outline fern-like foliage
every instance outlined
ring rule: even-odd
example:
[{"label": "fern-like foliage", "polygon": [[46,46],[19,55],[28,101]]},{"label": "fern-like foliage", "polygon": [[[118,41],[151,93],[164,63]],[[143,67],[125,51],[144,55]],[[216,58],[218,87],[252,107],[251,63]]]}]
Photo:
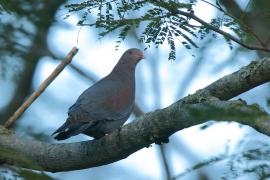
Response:
[{"label": "fern-like foliage", "polygon": [[[99,35],[101,38],[114,31],[118,32],[118,38],[116,41],[116,48],[118,48],[120,43],[124,41],[130,30],[140,26],[142,29],[140,36],[140,42],[145,44],[145,49],[149,48],[152,44],[157,47],[167,41],[170,48],[169,59],[173,61],[176,57],[176,44],[181,43],[186,49],[198,48],[197,39],[202,39],[211,33],[209,26],[212,26],[219,29],[225,26],[236,33],[237,35],[242,37],[243,33],[239,27],[238,22],[229,16],[223,15],[223,17],[214,19],[206,25],[192,25],[191,18],[182,14],[179,14],[179,11],[185,12],[190,14],[194,14],[193,6],[198,2],[195,0],[191,0],[187,3],[183,3],[179,1],[167,0],[147,0],[90,0],[85,2],[69,4],[65,6],[68,10],[69,13],[67,17],[74,12],[81,14],[81,18],[77,24],[81,26],[93,26],[98,29],[101,29]],[[90,15],[95,17],[95,22],[88,22]],[[225,37],[226,42],[232,47],[232,44],[230,38]],[[222,9],[217,2],[216,7],[220,10]],[[217,37],[215,33],[212,33],[213,37]]]},{"label": "fern-like foliage", "polygon": [[[269,144],[262,142],[256,142],[257,147],[252,148],[248,148],[236,153],[237,154],[231,154],[227,151],[224,153],[214,157],[209,158],[196,164],[190,168],[187,169],[183,172],[177,175],[172,178],[174,180],[182,179],[189,174],[205,167],[214,166],[218,163],[222,162],[227,164],[225,165],[231,170],[225,173],[218,179],[227,180],[235,179],[252,176],[256,179],[268,179],[270,176],[270,168],[269,159],[270,161],[269,155],[270,151],[269,148]],[[243,141],[239,142],[239,147],[243,146]]]},{"label": "fern-like foliage", "polygon": [[236,155],[232,156],[228,162],[228,165],[231,171],[223,176],[222,179],[227,180],[232,179],[236,179],[239,177],[252,175],[257,177],[254,179],[268,179],[270,176],[270,168],[269,159],[270,161],[269,155],[270,151],[269,148],[269,144],[268,144],[264,142],[257,142],[257,147],[250,148]]}]

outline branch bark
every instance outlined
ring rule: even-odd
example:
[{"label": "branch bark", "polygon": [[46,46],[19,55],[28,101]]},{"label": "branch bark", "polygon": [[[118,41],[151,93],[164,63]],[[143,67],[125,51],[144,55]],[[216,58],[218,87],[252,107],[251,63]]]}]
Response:
[{"label": "branch bark", "polygon": [[[218,80],[205,88],[198,91],[194,94],[186,97],[166,108],[147,113],[129,124],[125,125],[120,131],[116,131],[98,140],[94,140],[72,143],[51,144],[33,140],[29,140],[19,137],[11,133],[6,133],[5,129],[0,129],[0,148],[12,149],[33,161],[47,171],[55,172],[82,169],[99,166],[111,163],[125,158],[131,154],[145,147],[149,147],[150,144],[160,139],[164,139],[178,131],[207,121],[213,119],[221,121],[228,120],[237,122],[248,125],[267,135],[270,135],[270,116],[255,105],[247,105],[242,100],[232,101],[221,101],[227,100],[256,86],[258,86],[270,80],[270,58],[265,58],[254,62],[236,72],[226,76]],[[0,163],[4,158],[0,156]]]}]

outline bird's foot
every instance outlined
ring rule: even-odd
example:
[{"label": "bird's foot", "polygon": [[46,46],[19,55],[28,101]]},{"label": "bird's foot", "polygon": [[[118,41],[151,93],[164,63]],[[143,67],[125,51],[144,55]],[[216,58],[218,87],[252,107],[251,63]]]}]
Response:
[{"label": "bird's foot", "polygon": [[167,143],[169,143],[169,138],[167,137],[164,137],[160,138],[154,138],[154,143],[160,145]]},{"label": "bird's foot", "polygon": [[167,137],[159,137],[151,136],[150,139],[150,141],[154,142],[156,144],[161,145],[169,142],[169,138]]}]

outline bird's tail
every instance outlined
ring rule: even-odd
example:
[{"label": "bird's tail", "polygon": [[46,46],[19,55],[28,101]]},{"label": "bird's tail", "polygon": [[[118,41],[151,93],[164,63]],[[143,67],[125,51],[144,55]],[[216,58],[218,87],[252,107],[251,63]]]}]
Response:
[{"label": "bird's tail", "polygon": [[77,135],[84,132],[86,129],[92,125],[92,123],[86,122],[84,122],[70,123],[69,119],[67,119],[66,122],[53,133],[52,134],[52,135],[57,134],[54,138],[54,139],[59,140],[63,140],[69,138],[69,137]]},{"label": "bird's tail", "polygon": [[71,136],[69,132],[62,132],[60,133],[53,138],[59,141],[60,140],[64,140],[70,137]]},{"label": "bird's tail", "polygon": [[67,121],[55,131],[50,135],[52,136],[57,133],[64,131],[68,128],[68,122]]},{"label": "bird's tail", "polygon": [[50,135],[52,136],[58,133],[59,134],[55,136],[54,139],[58,140],[62,140],[66,139],[70,137],[68,129],[69,124],[67,120],[66,122],[55,131]]}]

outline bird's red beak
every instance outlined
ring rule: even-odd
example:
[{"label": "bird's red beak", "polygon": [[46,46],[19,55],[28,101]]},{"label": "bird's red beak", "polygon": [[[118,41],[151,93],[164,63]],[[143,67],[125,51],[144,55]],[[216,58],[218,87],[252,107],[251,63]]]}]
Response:
[{"label": "bird's red beak", "polygon": [[144,54],[141,52],[142,53],[137,53],[137,55],[140,60],[145,58]]}]

